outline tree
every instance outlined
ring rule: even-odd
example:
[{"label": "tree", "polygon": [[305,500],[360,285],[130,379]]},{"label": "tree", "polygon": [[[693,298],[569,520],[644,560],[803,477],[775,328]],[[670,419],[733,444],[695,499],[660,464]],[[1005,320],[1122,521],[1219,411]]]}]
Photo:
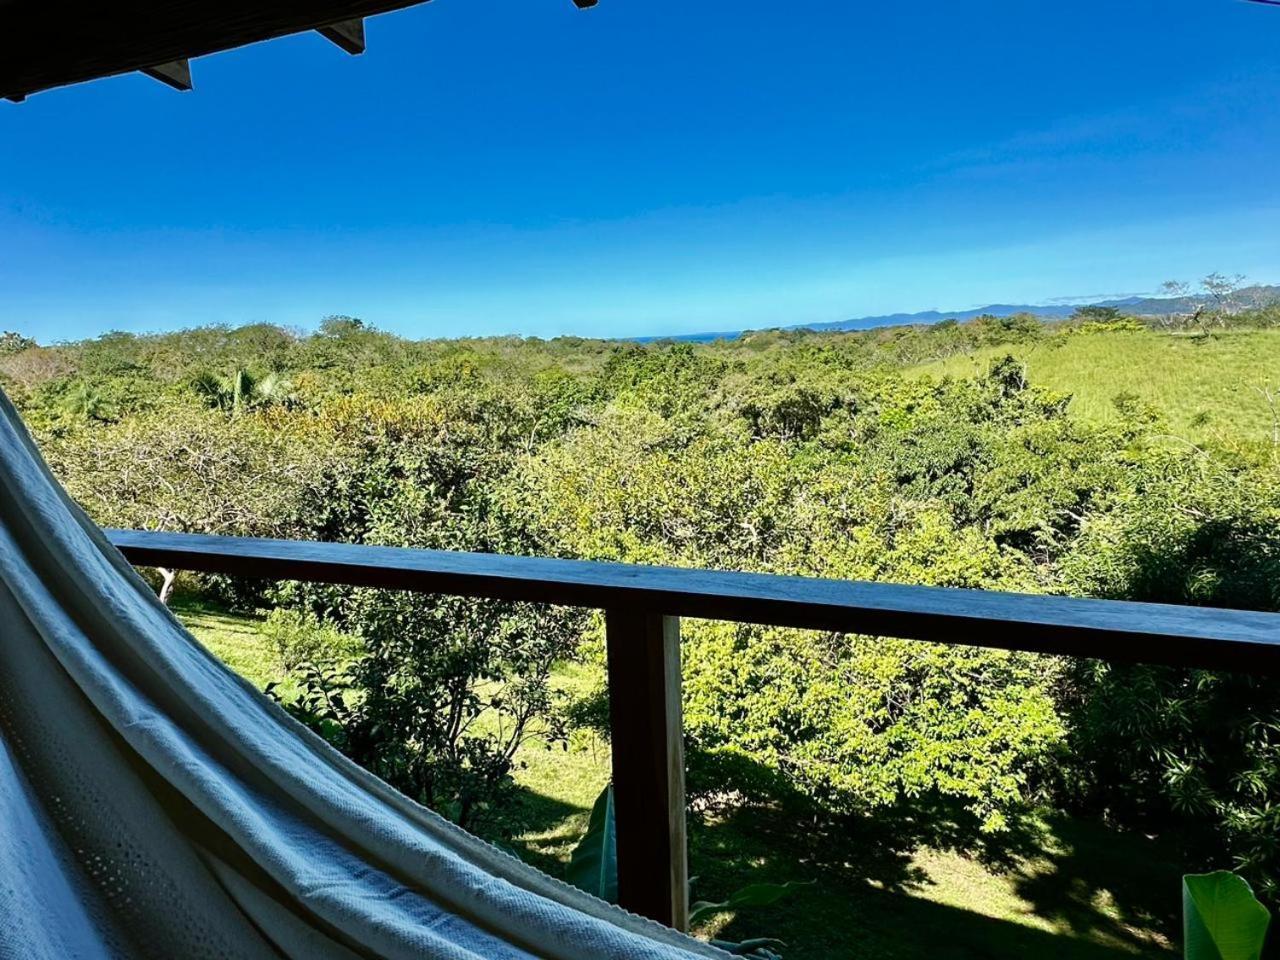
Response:
[{"label": "tree", "polygon": [[1072,315],[1072,320],[1090,323],[1101,323],[1105,324],[1114,323],[1122,319],[1124,315],[1119,309],[1113,306],[1091,305],[1077,308]]},{"label": "tree", "polygon": [[[153,336],[121,335],[0,355],[0,369],[58,474],[98,521],[123,526],[754,570],[838,578],[1277,609],[1280,605],[1280,490],[1273,447],[1249,436],[1171,449],[1163,411],[1123,390],[1099,417],[1029,381],[1027,346],[1047,365],[1069,339],[1032,316],[842,333],[770,332],[716,344],[650,344],[504,338],[412,343],[341,317],[316,334],[214,328]],[[968,815],[950,822],[994,831],[1042,799],[1080,806],[1152,832],[1201,834],[1267,887],[1280,872],[1273,798],[1280,783],[1280,702],[1272,685],[1184,671],[1069,666],[1057,660],[975,648],[690,621],[683,648],[691,795],[700,805],[805,800],[807,814],[835,824],[887,804],[926,802]],[[214,596],[251,606],[284,603],[294,623],[356,637],[332,663],[304,665],[310,641],[288,644],[299,713],[349,754],[447,815],[490,830],[523,741],[556,742],[565,730],[550,663],[593,654],[597,633],[568,611],[309,585],[283,585],[269,595],[240,581],[201,580]],[[940,380],[910,366],[955,355],[961,376]],[[1206,303],[1179,284],[1173,311]],[[1012,344],[1021,360],[988,348]]]},{"label": "tree", "polygon": [[[365,652],[343,670],[307,669],[302,673],[303,695],[293,710],[341,750],[406,793],[470,829],[492,828],[502,799],[510,796],[512,764],[518,747],[532,739],[550,743],[565,737],[551,682],[552,667],[575,656],[582,625],[581,611],[391,591],[343,589],[296,584],[283,586],[276,599],[360,636]],[[354,456],[329,463],[302,512],[324,525],[324,535],[345,541],[447,549],[521,553],[531,545],[521,528],[493,500],[493,481],[525,439],[523,425],[511,425],[507,406],[485,403],[459,407],[451,398],[423,397],[396,401],[342,400],[322,411],[334,434],[353,447]]]},{"label": "tree", "polygon": [[[1073,436],[1062,401],[1029,388],[1020,364],[1007,360],[980,381],[939,385],[886,377],[853,387],[814,427],[763,434],[755,401],[740,410],[752,427],[731,429],[704,422],[704,435],[688,437],[684,423],[622,404],[523,461],[508,496],[549,543],[572,556],[684,566],[745,569],[952,586],[1037,590],[1029,554],[1049,549],[1102,476],[1106,459],[1088,435]],[[1055,661],[975,649],[747,626],[690,623],[684,633],[685,728],[695,772],[690,791],[702,802],[733,796],[759,797],[774,783],[807,797],[828,814],[849,815],[925,794],[949,797],[967,807],[976,823],[995,832],[1036,793],[1041,764],[1058,749],[1065,734],[1054,703]]]},{"label": "tree", "polygon": [[1243,306],[1240,299],[1240,293],[1246,281],[1246,277],[1242,273],[1229,276],[1214,271],[1201,281],[1202,288],[1209,299],[1210,313],[1220,325],[1225,325],[1226,319],[1238,313]]},{"label": "tree", "polygon": [[[323,460],[342,456],[334,444],[316,445],[298,431],[280,430],[251,418],[230,420],[211,411],[174,406],[143,417],[131,417],[90,430],[54,432],[42,438],[42,451],[70,494],[102,525],[227,535],[305,537],[311,533],[302,509],[304,491],[324,473]],[[163,597],[167,600],[174,584],[171,570],[164,573]]]},{"label": "tree", "polygon": [[293,399],[292,384],[275,370],[258,377],[247,368],[239,367],[226,377],[207,372],[197,375],[191,382],[192,389],[210,406],[239,416],[252,408],[275,403],[288,403]]},{"label": "tree", "polygon": [[8,356],[38,346],[37,342],[33,339],[12,331],[4,331],[0,336],[0,356]]},{"label": "tree", "polygon": [[1186,302],[1191,294],[1191,286],[1186,282],[1175,280],[1165,280],[1157,290],[1160,297],[1173,301],[1169,306],[1168,312],[1163,316],[1163,324],[1167,327],[1173,327],[1179,315],[1187,315],[1195,312],[1195,306]]},{"label": "tree", "polygon": [[91,384],[82,382],[73,387],[64,397],[60,405],[63,412],[76,419],[102,422],[110,422],[116,419],[117,415],[114,405],[107,399],[99,388]]},{"label": "tree", "polygon": [[[1067,795],[1068,801],[1127,825],[1172,834],[1203,867],[1221,863],[1225,857],[1273,901],[1280,899],[1280,810],[1275,803],[1280,776],[1280,683],[1273,678],[1220,672],[1075,661],[1064,689],[1063,713],[1070,727],[1071,767],[1078,778]],[[1209,457],[1187,458],[1156,450],[1139,469],[1123,474],[1064,559],[1061,570],[1065,588],[1075,593],[1153,602],[1273,610],[1280,605],[1280,489],[1273,471],[1249,472]]]},{"label": "tree", "polygon": [[331,315],[322,319],[319,325],[319,335],[326,337],[340,338],[366,329],[365,322],[360,319],[343,315]]},{"label": "tree", "polygon": [[410,796],[472,831],[495,826],[512,791],[511,774],[518,748],[535,739],[548,744],[565,739],[565,729],[550,682],[553,665],[574,654],[580,615],[568,610],[531,605],[429,597],[405,592],[355,591],[344,602],[342,617],[357,628],[366,651],[343,671],[305,666],[301,672],[303,695],[290,709],[350,757]]},{"label": "tree", "polygon": [[30,346],[18,351],[0,355],[0,374],[6,382],[27,390],[31,390],[59,380],[73,373],[75,365],[63,352],[53,348]]}]

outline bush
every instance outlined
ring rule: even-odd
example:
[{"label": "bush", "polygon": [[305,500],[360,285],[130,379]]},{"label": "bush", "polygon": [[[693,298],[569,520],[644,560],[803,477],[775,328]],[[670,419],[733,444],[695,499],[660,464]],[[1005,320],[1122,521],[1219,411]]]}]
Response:
[{"label": "bush", "polygon": [[[936,385],[886,378],[863,384],[838,406],[827,407],[823,427],[747,441],[703,425],[708,435],[687,437],[654,412],[616,408],[524,462],[508,495],[549,542],[572,555],[614,560],[750,569],[950,586],[1040,589],[1030,549],[1054,549],[1073,523],[1064,509],[1082,509],[1116,449],[1066,422],[1063,401],[1029,389],[1016,365],[1002,364],[982,382]],[[719,624],[689,623],[684,631],[685,729],[695,769],[690,791],[699,803],[758,797],[781,784],[836,814],[857,812],[929,793],[959,799],[987,831],[1000,831],[1009,815],[1040,794],[1041,768],[1060,751],[1066,733],[1053,697],[1060,666],[1046,658],[966,647]]]},{"label": "bush", "polygon": [[305,663],[321,666],[330,666],[343,663],[359,655],[364,649],[360,639],[323,624],[313,614],[296,610],[279,608],[270,612],[260,630],[276,651],[285,670],[293,671]]},{"label": "bush", "polygon": [[289,708],[346,754],[408,795],[473,831],[490,829],[500,820],[510,827],[512,818],[497,816],[500,808],[509,804],[514,786],[511,777],[516,751],[528,741],[564,742],[564,724],[550,682],[553,665],[574,654],[579,623],[574,612],[528,605],[427,597],[413,593],[363,590],[353,592],[346,612],[360,628],[366,651],[343,669],[303,668],[303,696]]},{"label": "bush", "polygon": [[[1150,832],[1174,833],[1189,855],[1206,868],[1229,857],[1267,899],[1280,902],[1280,810],[1274,800],[1280,779],[1280,681],[1270,678],[1163,667],[1113,665],[1078,660],[1072,669],[1061,709],[1070,726],[1073,782],[1064,799]],[[1063,564],[1064,576],[1074,589],[1097,595],[1146,601],[1269,610],[1280,608],[1280,484],[1266,474],[1234,468],[1208,457],[1192,461],[1155,452],[1125,486],[1109,495],[1106,511],[1086,525]]]},{"label": "bush", "polygon": [[686,644],[686,733],[694,752],[738,756],[743,779],[734,781],[724,758],[703,765],[706,773],[720,773],[692,791],[706,801],[706,791],[732,789],[747,799],[765,799],[758,791],[777,778],[834,813],[855,813],[929,794],[960,799],[987,832],[1003,830],[1008,815],[1024,805],[1039,783],[1038,768],[1060,746],[1065,733],[1051,694],[1056,662],[1031,655],[896,640],[716,625],[690,629]]}]

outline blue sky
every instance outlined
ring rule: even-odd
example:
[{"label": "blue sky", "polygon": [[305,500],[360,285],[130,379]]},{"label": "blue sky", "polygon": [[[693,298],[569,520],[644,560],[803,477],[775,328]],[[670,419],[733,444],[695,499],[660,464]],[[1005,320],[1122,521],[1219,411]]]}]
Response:
[{"label": "blue sky", "polygon": [[532,334],[645,335],[828,321],[866,314],[1151,291],[1165,278],[1193,279],[1215,270],[1280,282],[1280,9],[1230,0],[1083,0],[1053,4],[1018,0],[768,3],[751,0],[606,0],[584,12],[567,0],[441,0],[367,22],[369,53],[352,59],[312,33],[195,60],[195,93],[181,94],[134,74],[0,104],[0,325],[48,340],[215,323],[273,322],[312,328],[325,314],[347,313],[406,335]]}]

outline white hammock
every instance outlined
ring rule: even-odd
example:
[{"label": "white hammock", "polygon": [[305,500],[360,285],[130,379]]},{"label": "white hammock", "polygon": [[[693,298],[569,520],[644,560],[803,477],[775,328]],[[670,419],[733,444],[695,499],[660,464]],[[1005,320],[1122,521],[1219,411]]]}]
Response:
[{"label": "white hammock", "polygon": [[340,755],[228,669],[189,635],[53,479],[7,399],[0,393],[0,958],[28,960],[83,958],[308,958],[400,958],[596,960],[674,960],[727,956],[714,948],[618,909],[544,875],[420,807]]}]

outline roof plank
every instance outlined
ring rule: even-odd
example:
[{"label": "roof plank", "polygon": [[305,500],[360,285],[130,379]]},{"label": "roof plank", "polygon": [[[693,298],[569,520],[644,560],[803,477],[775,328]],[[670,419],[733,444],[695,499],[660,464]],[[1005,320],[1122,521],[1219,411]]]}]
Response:
[{"label": "roof plank", "polygon": [[425,0],[276,0],[270,4],[251,0],[135,0],[109,4],[74,4],[66,0],[0,0],[0,96],[13,98],[64,85],[150,68],[159,64],[193,58],[265,40],[416,5]]},{"label": "roof plank", "polygon": [[158,64],[141,68],[140,72],[179,91],[190,91],[193,87],[189,60],[181,59],[166,63]]},{"label": "roof plank", "polygon": [[[82,4],[64,0],[0,0],[0,97],[19,102],[30,94],[56,87],[141,70],[156,77],[157,64],[169,64],[299,32],[317,30],[351,54],[364,50],[363,18],[421,4],[427,0],[274,0],[270,4],[255,0],[123,0],[114,3]],[[579,8],[593,6],[597,0],[573,0]]]},{"label": "roof plank", "polygon": [[343,21],[318,28],[317,32],[349,54],[354,55],[359,55],[365,52],[366,46],[364,23],[363,18],[356,18],[351,20]]}]

